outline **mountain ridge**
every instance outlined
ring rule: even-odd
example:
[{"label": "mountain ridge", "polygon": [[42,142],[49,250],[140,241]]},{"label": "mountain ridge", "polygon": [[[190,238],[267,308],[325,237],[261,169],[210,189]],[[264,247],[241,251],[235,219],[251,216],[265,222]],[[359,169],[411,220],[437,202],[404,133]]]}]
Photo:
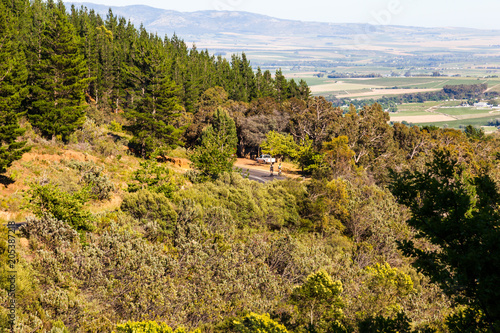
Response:
[{"label": "mountain ridge", "polygon": [[[433,55],[442,58],[444,54],[450,62],[466,60],[475,55],[496,56],[500,53],[500,30],[482,30],[473,28],[445,27],[436,28],[390,25],[374,25],[367,23],[328,23],[282,19],[260,14],[240,11],[221,11],[211,10],[184,12],[156,8],[145,5],[115,6],[100,5],[87,2],[67,2],[67,7],[73,5],[77,8],[86,7],[105,18],[110,8],[115,16],[124,17],[137,27],[142,24],[148,32],[170,37],[175,35],[186,42],[188,46],[207,50],[213,54],[227,56],[232,54],[245,52],[254,64],[275,66],[285,64],[315,64],[328,62],[330,64],[359,64],[365,61],[401,64],[401,57],[405,57],[408,61],[402,63],[404,66],[415,58],[434,60]],[[418,66],[424,66],[428,61],[421,61]]]},{"label": "mountain ridge", "polygon": [[242,11],[227,11],[207,10],[188,12],[182,12],[173,10],[161,9],[145,5],[113,6],[101,5],[88,2],[66,2],[67,6],[73,4],[78,8],[82,6],[86,7],[105,17],[110,7],[115,15],[127,18],[135,25],[143,24],[146,29],[154,32],[172,34],[173,32],[185,35],[201,35],[226,32],[249,34],[265,34],[285,36],[306,35],[324,35],[335,34],[342,35],[365,34],[377,32],[386,32],[394,29],[399,30],[416,29],[422,32],[448,32],[452,30],[475,32],[490,32],[499,30],[484,30],[471,28],[451,27],[443,27],[435,28],[412,26],[390,25],[374,25],[366,23],[333,23],[284,19],[274,17],[266,15]]}]

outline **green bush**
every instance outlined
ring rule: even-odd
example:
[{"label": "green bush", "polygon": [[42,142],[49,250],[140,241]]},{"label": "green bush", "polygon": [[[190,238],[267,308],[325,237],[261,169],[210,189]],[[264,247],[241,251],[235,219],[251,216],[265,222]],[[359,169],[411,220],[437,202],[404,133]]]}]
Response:
[{"label": "green bush", "polygon": [[94,120],[87,118],[82,127],[82,128],[74,132],[74,135],[70,138],[70,142],[78,146],[87,150],[92,150],[104,156],[119,155],[122,151],[122,146],[127,144],[127,140],[116,135],[108,135],[108,129],[102,126],[98,126]]},{"label": "green bush", "polygon": [[111,193],[115,190],[115,186],[103,172],[104,170],[103,168],[96,165],[92,162],[82,162],[73,160],[68,163],[68,167],[69,166],[80,171],[82,175],[80,183],[90,188],[90,192],[92,197],[98,200],[103,200],[110,199]]},{"label": "green bush", "polygon": [[112,120],[110,124],[108,125],[108,129],[111,131],[117,132],[121,132],[123,131],[122,124],[119,123],[113,120]]},{"label": "green bush", "polygon": [[46,214],[39,219],[31,218],[27,218],[27,224],[20,229],[26,237],[30,238],[34,237],[45,243],[51,248],[61,248],[66,247],[70,244],[78,240],[78,233],[66,223]]},{"label": "green bush", "polygon": [[322,269],[309,275],[303,284],[294,288],[290,297],[291,303],[297,306],[299,317],[298,322],[304,326],[315,331],[326,326],[330,323],[341,319],[343,315],[342,311],[343,305],[342,297],[340,296],[343,290],[341,281],[334,281],[328,273]]},{"label": "green bush", "polygon": [[89,195],[89,191],[86,187],[72,194],[59,190],[57,186],[49,183],[44,185],[38,184],[33,184],[29,192],[29,197],[30,205],[34,214],[40,218],[48,214],[59,220],[68,222],[72,227],[78,231],[91,231],[95,228],[92,223],[93,218],[91,213],[83,209],[84,204],[88,201]]},{"label": "green bush", "polygon": [[128,194],[124,199],[121,206],[121,209],[137,219],[142,220],[154,220],[174,222],[177,220],[177,214],[169,200],[165,196],[163,193],[156,193],[145,190],[141,190],[134,193]]},{"label": "green bush", "polygon": [[48,332],[51,333],[70,333],[68,329],[66,327],[62,321],[56,321],[53,325],[52,329]]},{"label": "green bush", "polygon": [[[189,332],[182,328],[177,328],[174,332],[174,330],[164,323],[159,323],[159,324],[154,321],[136,322],[130,322],[130,321],[124,324],[117,325],[116,329],[117,329],[116,333],[185,333]],[[191,332],[192,333],[200,333],[199,329]]]},{"label": "green bush", "polygon": [[359,322],[359,332],[363,333],[366,332],[395,333],[411,333],[411,323],[410,319],[406,315],[406,314],[401,312],[397,314],[394,318],[388,318],[381,316],[369,317]]},{"label": "green bush", "polygon": [[142,189],[146,189],[155,193],[163,193],[166,197],[170,198],[177,189],[174,178],[174,173],[164,166],[152,160],[149,160],[141,163],[141,168],[133,173],[133,183],[128,184],[128,192],[136,192]]},{"label": "green bush", "polygon": [[234,321],[236,332],[241,333],[252,333],[256,332],[261,333],[288,333],[287,329],[282,325],[272,320],[268,314],[261,315],[254,313],[250,313],[244,317],[241,321]]},{"label": "green bush", "polygon": [[283,227],[294,227],[298,226],[300,219],[297,203],[297,197],[293,194],[296,190],[291,190],[295,185],[295,181],[272,182],[262,185],[244,178],[239,173],[228,173],[221,176],[217,181],[197,184],[183,191],[176,192],[173,198],[174,202],[179,202],[185,199],[193,200],[204,208],[213,207],[219,207],[227,209],[231,214],[240,227],[245,225],[256,226],[266,226],[272,229],[279,229]]}]

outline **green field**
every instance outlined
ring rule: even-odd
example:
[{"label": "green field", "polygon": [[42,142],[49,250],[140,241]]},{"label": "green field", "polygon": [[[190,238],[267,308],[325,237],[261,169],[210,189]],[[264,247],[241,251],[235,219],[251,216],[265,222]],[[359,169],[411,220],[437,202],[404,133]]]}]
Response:
[{"label": "green field", "polygon": [[[453,85],[487,83],[491,90],[500,92],[500,79],[496,78],[456,77],[386,77],[361,79],[339,78],[328,78],[325,72],[324,77],[320,78],[313,75],[314,71],[292,71],[288,70],[283,72],[288,78],[292,78],[298,81],[303,78],[312,89],[315,95],[342,95],[351,94],[353,98],[380,98],[384,96],[394,96],[400,94],[406,93],[404,90],[408,89],[408,93],[418,92],[418,89],[441,89],[446,85]],[[382,89],[381,93],[368,96],[362,95],[371,89]],[[398,89],[397,93],[390,89]]]},{"label": "green field", "polygon": [[[398,113],[391,113],[391,117],[397,117],[398,121],[401,121],[406,116],[408,117],[407,121],[420,125],[433,125],[441,127],[446,126],[452,128],[462,128],[468,125],[472,125],[476,127],[487,126],[489,122],[496,119],[500,119],[500,110],[494,109],[479,109],[471,107],[444,107],[447,106],[455,106],[459,103],[458,101],[438,102],[431,102],[419,103],[409,103],[398,106]],[[421,122],[409,117],[420,116],[427,116],[431,117],[438,114],[446,115],[455,119],[456,120],[451,119],[446,121]]]},{"label": "green field", "polygon": [[487,126],[489,121],[494,121],[500,117],[496,116],[498,117],[487,117],[471,119],[466,119],[451,121],[437,122],[419,123],[418,126],[432,125],[440,127],[444,127],[446,125],[450,128],[462,128],[468,125],[471,125],[476,127]]},{"label": "green field", "polygon": [[471,118],[482,117],[491,113],[498,113],[496,114],[500,115],[500,112],[494,112],[490,109],[479,109],[463,107],[459,107],[457,108],[439,108],[439,109],[435,111],[437,112],[453,116],[466,116],[463,118]]},{"label": "green field", "polygon": [[[292,77],[296,80],[304,79],[310,86],[314,95],[343,96],[348,96],[353,99],[376,99],[384,97],[395,96],[406,93],[417,93],[423,89],[442,89],[445,85],[478,84],[487,83],[491,91],[500,91],[500,78],[466,77],[436,77],[432,76],[420,77],[386,77],[361,79],[339,78],[327,78],[328,73],[332,70],[327,69],[322,78],[316,77],[313,73],[320,73],[312,68],[304,68],[296,71],[289,68],[284,72],[287,77]],[[423,103],[410,103],[398,105],[398,113],[391,113],[391,117],[400,117],[430,116],[431,118],[416,118],[420,120],[430,120],[434,116],[441,114],[454,118],[448,121],[419,123],[419,125],[426,125],[447,126],[451,128],[462,128],[467,125],[479,126],[487,126],[489,121],[500,118],[500,111],[489,109],[480,109],[461,107],[457,107],[462,102],[458,101],[430,101]],[[351,67],[353,68],[336,68],[336,73],[361,73],[361,68]],[[381,73],[380,69],[361,66],[363,73]]]},{"label": "green field", "polygon": [[429,112],[425,112],[430,108],[440,104],[439,102],[431,101],[427,101],[429,102],[419,103],[406,103],[399,105],[398,106],[398,112],[391,115],[400,117],[401,116],[414,116],[429,115]]}]

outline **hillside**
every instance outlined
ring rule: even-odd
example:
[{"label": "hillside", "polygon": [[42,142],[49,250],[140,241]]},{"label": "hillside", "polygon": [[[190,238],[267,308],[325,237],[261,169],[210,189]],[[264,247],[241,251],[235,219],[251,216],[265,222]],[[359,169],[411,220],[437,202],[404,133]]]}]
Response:
[{"label": "hillside", "polygon": [[[81,332],[154,333],[358,333],[371,332],[440,333],[472,331],[494,332],[500,330],[500,250],[500,137],[469,125],[462,130],[390,123],[390,116],[379,103],[349,105],[346,110],[319,96],[312,96],[307,82],[287,79],[280,70],[253,69],[245,53],[226,58],[188,47],[178,36],[163,39],[114,15],[104,18],[84,9],[68,12],[61,2],[16,0],[0,4],[0,331],[55,333]],[[234,166],[247,166],[240,159],[263,153],[284,161],[283,168],[297,177],[258,182]],[[442,92],[427,92],[446,98],[476,98],[487,93],[487,83],[443,85]]]}]

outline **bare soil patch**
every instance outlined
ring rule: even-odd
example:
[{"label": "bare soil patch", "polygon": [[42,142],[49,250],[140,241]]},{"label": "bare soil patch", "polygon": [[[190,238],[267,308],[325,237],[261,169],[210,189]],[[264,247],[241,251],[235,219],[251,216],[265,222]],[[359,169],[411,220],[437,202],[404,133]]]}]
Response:
[{"label": "bare soil patch", "polygon": [[97,159],[95,156],[89,155],[84,153],[71,150],[66,150],[59,154],[41,154],[29,152],[24,154],[21,160],[26,162],[35,161],[43,161],[41,160],[50,161],[55,161],[59,162],[62,160],[92,161],[93,162],[97,161]]},{"label": "bare soil patch", "polygon": [[383,95],[398,95],[412,93],[426,92],[442,90],[440,89],[436,89],[432,88],[434,89],[373,89],[369,92],[339,95],[335,96],[338,98],[364,97],[370,96]]},{"label": "bare soil patch", "polygon": [[391,121],[400,122],[405,121],[413,123],[423,123],[432,122],[453,121],[457,119],[445,115],[435,114],[431,115],[413,116],[391,116]]}]

